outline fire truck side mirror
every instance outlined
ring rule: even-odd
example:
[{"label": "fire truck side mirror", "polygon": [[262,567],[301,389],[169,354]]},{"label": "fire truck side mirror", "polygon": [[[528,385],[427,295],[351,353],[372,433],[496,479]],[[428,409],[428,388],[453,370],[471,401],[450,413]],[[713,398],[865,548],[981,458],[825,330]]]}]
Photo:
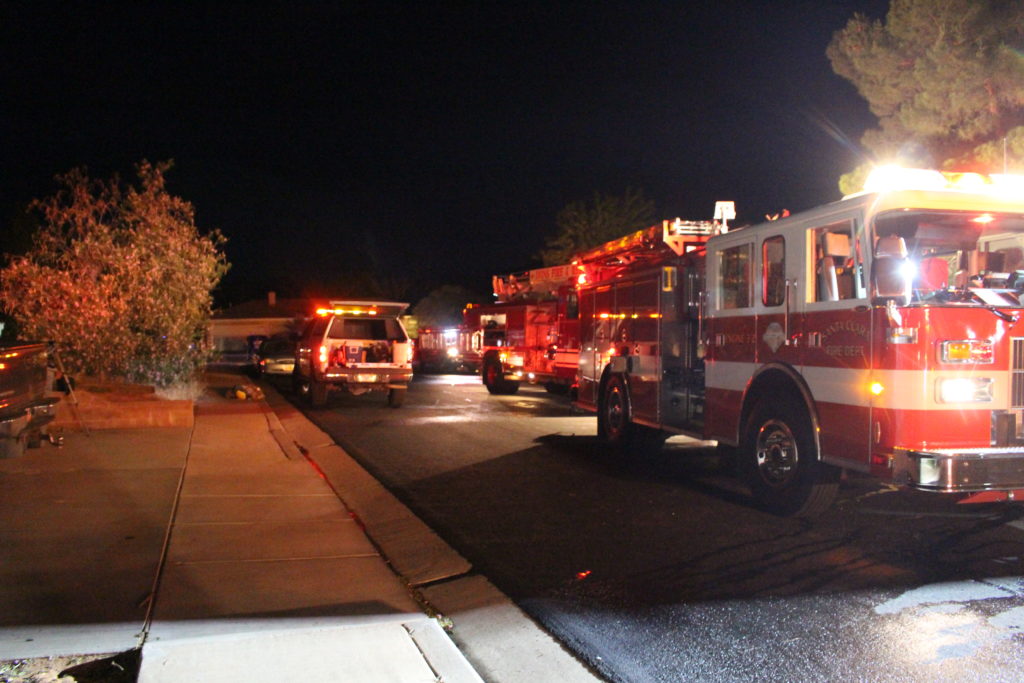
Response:
[{"label": "fire truck side mirror", "polygon": [[912,287],[912,265],[909,261],[905,240],[901,237],[893,235],[879,237],[875,250],[875,255],[872,265],[871,279],[872,285],[872,298],[875,303],[884,303],[893,300],[900,304],[909,304]]},{"label": "fire truck side mirror", "polygon": [[911,278],[907,278],[910,264],[907,259],[888,255],[880,255],[875,257],[872,268],[872,297],[875,303],[884,303],[890,300],[894,300],[901,305],[909,303],[911,291]]}]

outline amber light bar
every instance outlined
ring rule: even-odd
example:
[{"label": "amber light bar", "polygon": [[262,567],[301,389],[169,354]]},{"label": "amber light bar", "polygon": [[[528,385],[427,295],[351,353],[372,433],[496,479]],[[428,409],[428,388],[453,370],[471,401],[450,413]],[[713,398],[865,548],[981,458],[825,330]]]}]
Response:
[{"label": "amber light bar", "polygon": [[317,315],[323,316],[330,315],[367,315],[374,316],[378,314],[377,308],[357,308],[335,308],[331,309],[325,308],[321,308],[317,309]]}]

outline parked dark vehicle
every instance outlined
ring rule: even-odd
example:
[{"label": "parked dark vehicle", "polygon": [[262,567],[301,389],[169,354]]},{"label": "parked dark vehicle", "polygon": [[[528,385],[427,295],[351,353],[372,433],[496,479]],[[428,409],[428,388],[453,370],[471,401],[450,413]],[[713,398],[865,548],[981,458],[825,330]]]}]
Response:
[{"label": "parked dark vehicle", "polygon": [[269,376],[273,377],[282,376],[291,377],[295,366],[296,335],[282,334],[273,336],[263,342],[258,350],[255,365],[255,372],[258,377]]},{"label": "parked dark vehicle", "polygon": [[0,346],[0,457],[15,457],[23,454],[26,447],[38,447],[42,439],[44,426],[54,419],[59,398],[47,398],[48,371],[48,349],[47,344],[15,342]]}]

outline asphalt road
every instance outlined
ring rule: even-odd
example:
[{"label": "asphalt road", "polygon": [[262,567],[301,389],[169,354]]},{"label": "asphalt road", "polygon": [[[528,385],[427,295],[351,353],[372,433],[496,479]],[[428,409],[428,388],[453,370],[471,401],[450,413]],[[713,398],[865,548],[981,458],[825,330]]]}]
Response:
[{"label": "asphalt road", "polygon": [[837,506],[815,522],[778,518],[755,509],[743,489],[699,443],[673,438],[661,456],[644,462],[624,461],[597,442],[595,418],[573,412],[567,400],[527,386],[514,396],[489,396],[474,376],[439,376],[416,379],[403,409],[388,410],[381,395],[334,397],[326,409],[305,412],[484,574],[595,670],[613,681],[1023,680],[1024,618],[1024,506],[958,506],[943,497],[888,491],[871,480],[854,477],[844,484]]}]

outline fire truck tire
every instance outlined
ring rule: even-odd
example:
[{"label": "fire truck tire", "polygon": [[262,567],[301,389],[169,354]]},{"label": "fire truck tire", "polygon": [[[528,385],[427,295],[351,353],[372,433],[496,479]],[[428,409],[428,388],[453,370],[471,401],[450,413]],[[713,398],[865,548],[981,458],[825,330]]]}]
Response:
[{"label": "fire truck tire", "polygon": [[328,391],[328,387],[326,383],[318,381],[311,377],[308,381],[308,396],[311,407],[324,407],[327,403]]},{"label": "fire truck tire", "polygon": [[484,363],[481,374],[483,383],[491,394],[495,394],[500,393],[498,385],[501,380],[501,371],[500,364],[494,361],[486,360]]},{"label": "fire truck tire", "polygon": [[605,385],[601,407],[600,417],[603,435],[606,441],[615,447],[624,449],[629,441],[635,427],[631,420],[631,406],[627,388],[625,383],[619,375],[611,375]]},{"label": "fire truck tire", "polygon": [[507,395],[517,393],[520,383],[504,379],[501,363],[496,360],[490,359],[485,361],[482,371],[482,380],[491,395]]},{"label": "fire truck tire", "polygon": [[659,430],[635,424],[632,420],[631,402],[627,383],[621,376],[613,375],[606,381],[600,415],[600,435],[610,444],[625,455],[644,458],[657,454],[661,449],[668,435]]},{"label": "fire truck tire", "polygon": [[810,417],[792,398],[775,396],[770,399],[763,399],[756,405],[746,426],[740,456],[742,470],[751,488],[755,500],[771,513],[787,516],[812,517],[819,515],[829,507],[837,494],[840,470],[818,461]]},{"label": "fire truck tire", "polygon": [[388,390],[387,397],[387,403],[389,407],[396,409],[403,405],[406,397],[407,389],[403,388],[393,388]]}]

